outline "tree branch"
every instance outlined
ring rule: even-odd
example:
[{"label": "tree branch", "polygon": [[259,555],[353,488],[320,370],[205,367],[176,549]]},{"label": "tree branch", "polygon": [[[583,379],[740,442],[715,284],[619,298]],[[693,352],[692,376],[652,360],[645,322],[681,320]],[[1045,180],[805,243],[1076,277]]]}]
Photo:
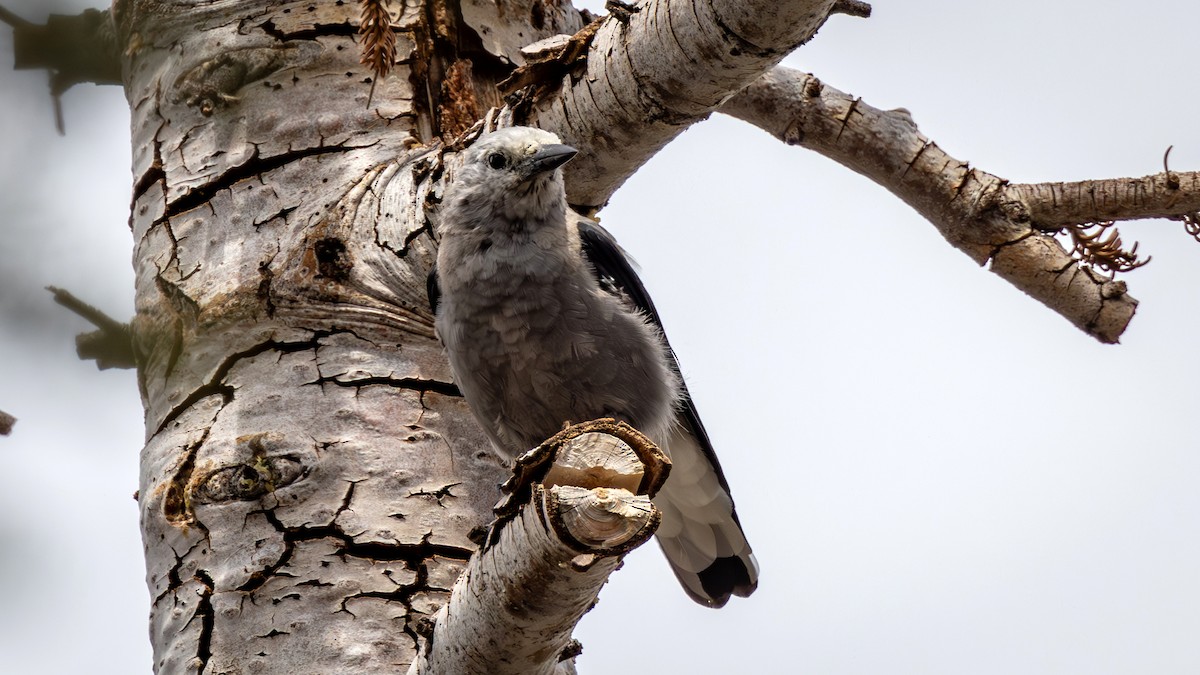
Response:
[{"label": "tree branch", "polygon": [[45,25],[36,24],[23,19],[4,7],[0,7],[0,20],[13,28],[14,69],[46,69],[51,73],[50,86],[55,105],[56,121],[59,133],[65,131],[59,102],[61,95],[76,84],[88,82],[99,84],[123,84],[120,55],[111,14],[108,10],[87,9],[78,15],[50,15]]},{"label": "tree branch", "polygon": [[583,29],[590,47],[585,58],[573,61],[567,74],[509,98],[519,120],[554,131],[582,151],[566,178],[570,202],[586,211],[599,208],[634,171],[688,126],[708,116],[720,104],[815,34],[837,4],[832,0],[652,0],[633,8],[627,8]]},{"label": "tree branch", "polygon": [[76,340],[77,354],[81,360],[96,360],[98,369],[118,368],[129,369],[136,368],[136,356],[134,352],[132,334],[129,324],[120,322],[110,317],[98,309],[84,302],[68,291],[52,286],[46,288],[53,293],[55,302],[77,314],[96,326],[99,330],[77,335]]},{"label": "tree branch", "polygon": [[990,269],[1103,343],[1116,343],[1137,309],[1137,301],[1126,293],[1125,283],[1103,276],[1074,258],[1050,233],[1099,221],[1156,217],[1184,218],[1200,209],[1200,174],[1165,173],[1144,178],[1032,185],[1013,184],[950,156],[920,132],[906,110],[881,111],[800,71],[777,67],[728,101],[720,111],[760,127],[782,141],[814,150],[881,184],[933,223],[947,240],[981,265],[991,262]]},{"label": "tree branch", "polygon": [[660,515],[649,499],[665,478],[670,462],[643,436],[628,426],[609,419],[570,427],[517,461],[513,478],[504,485],[509,497],[497,507],[498,518],[486,544],[473,556],[454,586],[449,602],[437,612],[433,628],[408,674],[486,672],[492,675],[550,674],[574,673],[573,658],[579,647],[569,637],[576,623],[591,608],[608,576],[619,567],[624,554],[648,540],[658,526]]}]

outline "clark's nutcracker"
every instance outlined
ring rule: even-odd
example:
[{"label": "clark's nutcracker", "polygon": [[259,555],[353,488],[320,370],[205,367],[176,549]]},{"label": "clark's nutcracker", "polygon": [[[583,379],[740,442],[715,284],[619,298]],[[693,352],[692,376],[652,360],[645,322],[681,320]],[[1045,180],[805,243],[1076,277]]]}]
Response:
[{"label": "clark's nutcracker", "polygon": [[440,223],[440,251],[428,285],[438,334],[446,348],[452,372],[474,414],[502,456],[512,460],[561,430],[563,424],[609,416],[624,420],[647,435],[669,455],[674,466],[654,502],[663,514],[657,536],[671,567],[689,595],[699,603],[720,608],[732,595],[747,596],[757,587],[758,566],[738,521],[727,483],[662,330],[657,312],[625,253],[606,230],[568,209],[560,167],[578,153],[549,131],[515,126],[484,135],[465,151],[465,162],[446,190]]}]

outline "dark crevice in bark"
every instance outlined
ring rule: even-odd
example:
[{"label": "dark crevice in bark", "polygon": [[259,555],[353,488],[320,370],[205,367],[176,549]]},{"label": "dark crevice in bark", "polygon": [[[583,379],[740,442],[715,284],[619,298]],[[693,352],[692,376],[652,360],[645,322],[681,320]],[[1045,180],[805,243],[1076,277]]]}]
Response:
[{"label": "dark crevice in bark", "polygon": [[166,176],[162,166],[161,160],[158,155],[158,147],[156,142],[155,147],[155,158],[152,164],[134,185],[133,192],[133,202],[134,204],[157,183],[165,184]]},{"label": "dark crevice in bark", "polygon": [[193,620],[197,618],[201,620],[200,634],[198,638],[197,651],[198,667],[195,672],[202,673],[212,655],[212,640],[214,629],[215,616],[212,604],[212,597],[214,590],[214,584],[210,575],[204,570],[198,570],[194,578],[202,584],[204,589],[200,594],[197,608],[193,616]]},{"label": "dark crevice in bark", "polygon": [[425,4],[426,20],[417,25],[413,36],[416,49],[409,76],[415,96],[413,103],[418,116],[427,119],[432,138],[419,138],[425,144],[439,137],[448,141],[466,129],[456,128],[466,110],[473,112],[474,119],[481,117],[486,110],[503,104],[497,84],[510,75],[515,67],[489,52],[476,32],[463,19],[458,2],[431,0]]},{"label": "dark crevice in bark", "polygon": [[[333,539],[341,542],[335,555],[384,562],[402,562],[417,574],[417,580],[411,584],[403,585],[400,590],[380,596],[408,602],[416,592],[427,590],[427,572],[424,561],[435,556],[465,561],[469,559],[474,551],[464,548],[430,543],[427,538],[419,544],[355,543],[350,536],[340,530],[336,525],[294,528],[285,526],[271,510],[258,511],[283,535],[285,548],[277,561],[264,569],[252,573],[250,579],[235,590],[250,593],[260,590],[271,578],[295,576],[278,571],[289,563],[294,554],[296,545],[303,542]],[[316,581],[306,582],[297,585],[321,585]],[[352,483],[347,496],[354,494]]]},{"label": "dark crevice in bark", "polygon": [[[410,248],[412,244],[417,238],[423,234],[429,234],[432,238],[433,229],[430,223],[426,220],[421,226],[407,233],[400,249],[391,249],[395,252],[396,257],[402,259],[406,258],[411,249]],[[376,240],[378,243],[378,236]]]},{"label": "dark crevice in bark", "polygon": [[411,492],[406,496],[409,498],[420,497],[431,498],[436,501],[439,506],[443,506],[443,500],[447,497],[457,497],[452,493],[451,489],[458,486],[462,483],[451,483],[433,491],[424,490],[424,489]]},{"label": "dark crevice in bark", "polygon": [[224,379],[236,364],[241,360],[254,357],[273,350],[283,353],[293,353],[308,350],[316,350],[320,345],[318,340],[331,334],[327,332],[318,332],[309,340],[298,342],[282,342],[270,340],[229,356],[218,366],[211,380],[196,389],[182,401],[170,410],[156,429],[155,433],[161,433],[169,423],[177,418],[192,406],[208,396],[221,395],[227,404],[234,396],[234,388],[224,383]]},{"label": "dark crevice in bark", "polygon": [[[358,34],[358,26],[350,21],[340,23],[322,24],[316,24],[313,28],[292,32],[286,32],[278,28],[273,20],[269,19],[255,26],[268,35],[282,42],[294,40],[315,40],[320,37],[338,36],[356,38]],[[249,22],[245,21],[242,26]]]},{"label": "dark crevice in bark", "polygon": [[285,547],[283,552],[274,563],[262,569],[252,572],[249,579],[235,590],[247,593],[254,592],[263,586],[268,580],[278,577],[295,577],[291,574],[280,572],[283,567],[289,563],[295,550],[294,541],[288,537],[290,531],[278,518],[271,509],[253,512],[262,514],[271,525],[284,534]]},{"label": "dark crevice in bark", "polygon": [[407,389],[422,392],[432,392],[452,397],[462,397],[462,393],[456,384],[442,381],[417,378],[400,378],[378,377],[357,378],[352,380],[340,380],[335,376],[323,377],[308,384],[316,385],[333,384],[333,385],[351,388],[361,388],[371,386],[383,386]]},{"label": "dark crevice in bark", "polygon": [[356,150],[360,147],[336,145],[338,146],[319,146],[263,158],[256,147],[251,157],[245,162],[230,168],[201,187],[189,189],[182,195],[167,204],[165,219],[184,213],[207,203],[223,190],[231,188],[238,182],[264,174],[305,158]]},{"label": "dark crevice in bark", "polygon": [[344,241],[336,237],[325,237],[316,241],[312,247],[317,262],[318,276],[337,281],[344,281],[349,278],[350,272],[353,266],[353,261],[347,254],[347,248]]},{"label": "dark crevice in bark", "polygon": [[205,544],[207,540],[206,538],[195,543],[183,554],[174,553],[175,561],[167,573],[167,585],[165,589],[154,598],[151,604],[155,605],[169,594],[178,592],[183,583],[180,573],[183,568],[188,557],[196,548]]}]

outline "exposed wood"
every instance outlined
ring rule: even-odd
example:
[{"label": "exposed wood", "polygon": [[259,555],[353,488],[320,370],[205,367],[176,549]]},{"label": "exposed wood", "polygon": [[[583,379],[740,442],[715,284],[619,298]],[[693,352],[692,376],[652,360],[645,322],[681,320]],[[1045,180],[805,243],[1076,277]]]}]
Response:
[{"label": "exposed wood", "polygon": [[[597,594],[626,552],[648,540],[658,526],[660,515],[646,494],[606,485],[603,476],[612,473],[616,482],[628,485],[631,474],[663,473],[652,454],[646,468],[635,449],[615,435],[587,430],[583,424],[551,440],[530,456],[550,452],[549,462],[568,464],[587,487],[569,484],[567,473],[557,473],[558,485],[530,482],[533,474],[519,465],[508,484],[510,492],[527,498],[515,511],[502,504],[488,544],[475,554],[457,582],[448,603],[439,611],[418,658],[409,670],[410,675],[449,673],[488,673],[492,675],[546,675],[573,672],[574,647],[570,636],[577,622],[596,602]],[[613,467],[641,467],[614,472]]]}]

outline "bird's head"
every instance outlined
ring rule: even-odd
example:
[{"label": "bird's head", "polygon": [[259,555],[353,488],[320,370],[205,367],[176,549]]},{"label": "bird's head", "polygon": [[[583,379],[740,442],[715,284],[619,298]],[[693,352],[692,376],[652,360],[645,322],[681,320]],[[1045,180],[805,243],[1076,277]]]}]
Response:
[{"label": "bird's head", "polygon": [[451,199],[455,200],[457,208],[485,215],[519,221],[542,217],[553,211],[565,209],[565,193],[560,167],[577,154],[577,150],[561,143],[559,138],[551,132],[529,127],[508,127],[482,136],[466,151],[463,165],[449,188]]}]

